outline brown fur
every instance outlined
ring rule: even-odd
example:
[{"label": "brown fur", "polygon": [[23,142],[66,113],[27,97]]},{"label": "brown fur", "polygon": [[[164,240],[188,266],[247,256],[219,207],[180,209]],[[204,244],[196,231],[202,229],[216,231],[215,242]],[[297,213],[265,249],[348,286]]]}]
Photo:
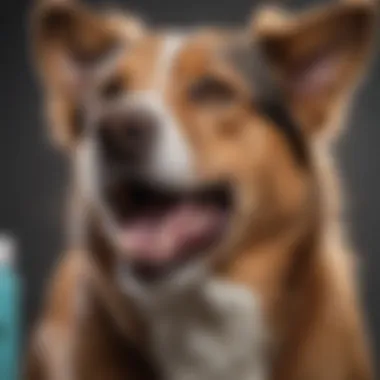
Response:
[{"label": "brown fur", "polygon": [[[215,272],[220,276],[243,285],[262,296],[266,320],[271,327],[275,347],[272,380],[372,380],[369,348],[354,283],[355,267],[350,251],[345,246],[339,219],[339,205],[335,205],[326,183],[331,175],[330,165],[324,166],[325,154],[313,140],[308,142],[313,164],[307,170],[298,164],[283,134],[254,106],[252,111],[249,96],[251,90],[233,67],[213,54],[223,41],[217,31],[203,31],[180,54],[171,74],[167,101],[181,121],[187,138],[195,149],[199,177],[206,181],[222,178],[233,178],[239,191],[234,226],[224,249],[230,256],[215,256]],[[94,216],[89,250],[68,253],[58,267],[43,315],[32,343],[26,378],[30,380],[55,380],[67,363],[61,356],[73,354],[72,362],[77,380],[115,379],[158,379],[147,351],[143,319],[112,282],[107,270],[113,253],[97,224]],[[307,139],[314,139],[314,131],[326,129],[334,113],[339,113],[356,81],[368,54],[372,6],[363,4],[349,3],[294,17],[282,14],[262,15],[251,30],[251,38],[259,42],[267,53],[273,68],[282,81],[292,111],[305,128],[303,132]],[[76,137],[70,131],[72,114],[76,101],[57,61],[52,60],[63,52],[56,44],[74,43],[66,36],[50,43],[39,35],[38,61],[43,69],[49,98],[54,100],[54,125],[73,147]],[[150,66],[156,61],[162,40],[160,35],[147,37],[141,34],[126,33],[122,38],[141,38],[141,42],[124,54],[115,73],[122,86],[131,89],[145,89],[151,87]],[[328,93],[319,92],[309,99],[295,92],[286,78],[300,75],[309,59],[331,48],[331,42],[338,45],[338,74]],[[188,101],[185,94],[194,82],[209,74],[219,77],[234,89],[235,99],[226,107],[204,107]],[[109,32],[107,19],[93,23],[103,37],[121,37],[120,30]],[[91,55],[97,55],[104,47],[99,36],[96,44],[78,48]],[[349,29],[347,35],[336,31],[337,14]],[[78,312],[78,294],[85,305],[84,312]],[[87,23],[80,21],[81,28],[89,29]],[[335,41],[329,38],[336,35],[340,38]]]}]

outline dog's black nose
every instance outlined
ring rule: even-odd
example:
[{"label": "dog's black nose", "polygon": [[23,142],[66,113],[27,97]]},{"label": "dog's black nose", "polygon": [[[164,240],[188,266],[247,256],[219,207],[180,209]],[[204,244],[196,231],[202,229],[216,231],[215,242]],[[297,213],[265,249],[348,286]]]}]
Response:
[{"label": "dog's black nose", "polygon": [[121,162],[132,163],[138,163],[142,161],[147,154],[154,136],[157,122],[155,116],[146,111],[142,110],[129,110],[131,111],[120,113],[115,113],[104,117],[99,124],[99,135],[101,146],[106,156],[111,159]]}]

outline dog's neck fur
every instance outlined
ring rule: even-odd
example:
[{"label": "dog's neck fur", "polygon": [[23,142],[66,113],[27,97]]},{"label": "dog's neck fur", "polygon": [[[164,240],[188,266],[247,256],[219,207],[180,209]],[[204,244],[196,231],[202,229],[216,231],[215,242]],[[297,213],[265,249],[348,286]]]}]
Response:
[{"label": "dog's neck fur", "polygon": [[[137,318],[143,327],[138,332],[144,331],[147,339],[135,341],[156,366],[165,379],[172,380],[196,378],[200,380],[223,379],[228,380],[233,377],[243,380],[260,380],[267,377],[264,374],[267,368],[264,348],[266,339],[259,300],[249,289],[214,277],[203,278],[196,286],[188,288],[172,296],[151,304],[141,303],[135,298],[133,303]],[[129,297],[128,290],[124,293],[116,288],[108,288],[109,292],[105,292],[104,284],[114,280],[109,277],[99,284],[99,279],[108,275],[98,271],[92,278],[95,291],[109,314],[111,315],[121,334],[125,333],[127,339],[136,335],[130,335],[131,329],[127,322],[136,326],[136,321],[131,321],[130,306],[127,311],[122,305],[133,297]],[[94,245],[99,248],[99,243]]]},{"label": "dog's neck fur", "polygon": [[[273,316],[280,311],[277,298],[284,290],[284,282],[288,276],[293,277],[290,271],[294,266],[289,257],[295,260],[302,256],[311,256],[311,252],[315,249],[314,242],[308,235],[299,240],[308,240],[308,245],[300,244],[295,248],[303,251],[294,253],[295,247],[288,244],[294,237],[293,230],[267,242],[255,245],[238,255],[228,270],[218,269],[218,273],[206,278],[195,287],[151,305],[139,304],[138,300],[130,298],[115,286],[108,286],[108,291],[104,284],[116,281],[110,277],[110,267],[103,262],[102,273],[96,273],[94,286],[103,306],[112,317],[117,329],[129,339],[135,339],[134,343],[140,347],[164,375],[165,379],[174,380],[195,378],[201,380],[234,378],[244,380],[266,379],[269,366],[268,348],[270,343],[278,345],[281,341],[271,342],[272,322],[276,324],[275,328],[283,331],[289,327],[280,326]],[[91,255],[101,254],[103,258],[109,256],[103,254],[111,249],[99,235],[92,236]],[[123,307],[128,299],[128,308]],[[302,263],[308,267],[307,259]],[[131,310],[135,310],[135,315],[131,314]],[[304,266],[298,271],[305,271]],[[282,294],[287,300],[292,299]],[[268,260],[269,255],[274,260]],[[101,268],[95,265],[97,271]],[[241,270],[245,265],[247,270]],[[103,277],[103,283],[98,282]],[[142,327],[136,330],[136,325]]]}]

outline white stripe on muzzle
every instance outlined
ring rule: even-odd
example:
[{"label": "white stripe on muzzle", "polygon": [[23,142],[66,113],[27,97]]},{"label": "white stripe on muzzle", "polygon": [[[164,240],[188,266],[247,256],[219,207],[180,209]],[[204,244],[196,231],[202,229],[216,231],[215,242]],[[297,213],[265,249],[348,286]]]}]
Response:
[{"label": "white stripe on muzzle", "polygon": [[146,176],[152,181],[165,186],[174,187],[188,187],[192,185],[194,181],[194,165],[193,156],[189,145],[173,112],[165,101],[165,96],[168,85],[171,79],[171,75],[174,63],[185,41],[185,37],[173,34],[166,37],[163,43],[162,53],[157,62],[155,80],[152,90],[132,93],[128,97],[130,102],[153,114],[157,119],[157,136],[150,153],[150,161],[146,169]]}]

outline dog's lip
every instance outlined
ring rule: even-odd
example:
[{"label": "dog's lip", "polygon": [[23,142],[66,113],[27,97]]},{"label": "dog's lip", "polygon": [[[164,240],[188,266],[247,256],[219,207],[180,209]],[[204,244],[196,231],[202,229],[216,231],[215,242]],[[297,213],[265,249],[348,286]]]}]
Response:
[{"label": "dog's lip", "polygon": [[156,186],[146,181],[127,178],[117,185],[114,190],[108,193],[108,202],[117,224],[117,238],[123,260],[127,261],[142,277],[156,278],[207,252],[221,241],[225,233],[230,217],[232,206],[232,195],[231,186],[226,182],[220,182],[206,183],[189,190],[174,190]]}]

